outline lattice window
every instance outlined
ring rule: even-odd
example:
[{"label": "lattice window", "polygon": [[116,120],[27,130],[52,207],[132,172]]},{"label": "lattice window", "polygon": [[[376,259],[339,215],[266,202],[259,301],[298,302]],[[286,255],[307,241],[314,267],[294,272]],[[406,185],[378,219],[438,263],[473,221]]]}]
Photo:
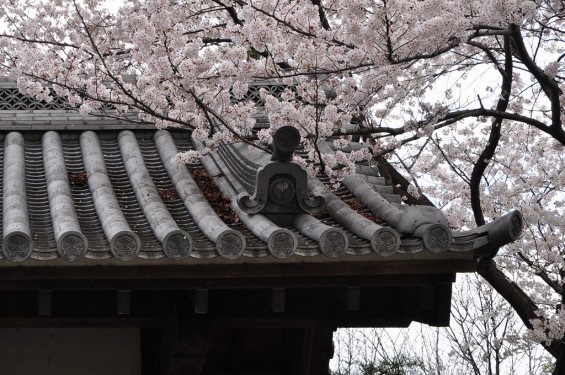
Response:
[{"label": "lattice window", "polygon": [[5,88],[0,90],[0,110],[47,110],[64,109],[69,107],[64,98],[56,96],[54,97],[53,101],[48,103],[43,101],[38,100],[32,96],[21,94],[17,88]]},{"label": "lattice window", "polygon": [[[283,92],[288,89],[296,93],[296,87],[294,86],[285,85],[279,84],[281,85],[249,85],[248,91],[244,96],[242,100],[251,100],[256,103],[257,106],[264,106],[264,101],[260,95],[260,89],[266,89],[267,93],[273,95],[278,98],[280,98]],[[233,99],[234,102],[237,102],[238,100]]]},{"label": "lattice window", "polygon": [[[0,110],[55,110],[76,108],[70,106],[64,97],[53,95],[53,100],[49,102],[42,101],[37,99],[32,96],[21,94],[17,88],[4,88],[0,90]],[[112,109],[114,106],[108,104],[103,104],[102,109]]]}]

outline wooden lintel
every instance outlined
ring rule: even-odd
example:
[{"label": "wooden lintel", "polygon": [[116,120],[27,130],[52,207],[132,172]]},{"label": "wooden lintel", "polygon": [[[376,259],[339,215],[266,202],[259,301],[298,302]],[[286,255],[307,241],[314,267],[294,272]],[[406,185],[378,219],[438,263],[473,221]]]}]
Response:
[{"label": "wooden lintel", "polygon": [[0,317],[0,328],[106,328],[110,327],[123,328],[150,328],[161,329],[166,326],[166,320],[162,318],[137,318],[127,317],[126,319],[119,317],[89,317],[79,318],[57,317],[52,316],[24,317]]},{"label": "wooden lintel", "polygon": [[[207,289],[216,289],[223,288],[230,289],[239,288],[243,289],[272,288],[332,287],[337,287],[343,285],[380,286],[415,285],[455,282],[455,273],[420,274],[370,275],[345,276],[341,275],[318,275],[312,274],[300,276],[285,275],[259,276],[251,273],[245,276],[239,275],[232,278],[210,276],[198,278],[194,277],[186,278],[179,274],[177,279],[161,273],[155,273],[153,279],[140,278],[132,274],[132,279],[124,279],[122,274],[118,275],[109,273],[107,279],[96,277],[99,275],[90,275],[86,272],[73,278],[68,274],[72,284],[65,278],[61,278],[56,275],[43,275],[47,278],[37,278],[30,273],[28,278],[24,278],[22,273],[16,277],[5,277],[10,275],[4,274],[5,269],[0,269],[0,291],[35,290],[39,289],[62,290],[123,290],[127,289],[146,290],[182,290],[202,288]],[[140,275],[153,272],[148,269],[137,269]]]},{"label": "wooden lintel", "polygon": [[117,314],[120,315],[130,315],[131,311],[131,291],[129,290],[118,290],[117,293]]},{"label": "wooden lintel", "polygon": [[361,303],[361,296],[360,298],[361,292],[360,287],[356,286],[347,286],[339,289],[339,294],[340,298],[343,303],[348,311],[359,311]]},{"label": "wooden lintel", "polygon": [[52,292],[49,290],[39,290],[37,295],[38,303],[38,315],[41,316],[50,316],[52,313]]},{"label": "wooden lintel", "polygon": [[[372,280],[374,284],[392,281],[397,282],[425,277],[447,277],[454,281],[456,272],[474,272],[477,264],[471,259],[465,260],[435,261],[431,260],[368,262],[296,263],[259,263],[229,264],[193,264],[173,265],[147,264],[139,265],[135,263],[122,265],[104,266],[78,266],[74,265],[62,266],[45,266],[42,261],[39,266],[13,267],[0,266],[0,289],[23,289],[17,285],[33,282],[74,280],[73,282],[87,281],[92,285],[92,281],[105,283],[112,280],[115,284],[147,281],[147,287],[156,281],[179,280],[183,283],[197,283],[202,280],[213,281],[227,285],[232,285],[242,280],[254,281],[257,287],[266,279],[281,279],[281,283],[299,286],[312,283],[312,280],[325,280],[326,284],[335,284],[336,278],[360,278]],[[131,289],[128,287],[120,287],[116,289]],[[71,287],[67,281],[67,288]],[[157,289],[162,286],[157,284]]]}]

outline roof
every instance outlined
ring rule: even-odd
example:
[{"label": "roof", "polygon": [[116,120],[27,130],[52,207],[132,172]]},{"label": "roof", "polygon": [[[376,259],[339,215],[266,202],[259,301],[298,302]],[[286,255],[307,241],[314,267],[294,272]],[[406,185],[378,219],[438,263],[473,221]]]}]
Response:
[{"label": "roof", "polygon": [[[470,265],[476,256],[493,255],[499,247],[517,238],[521,230],[521,215],[513,212],[487,225],[468,232],[452,232],[441,212],[433,207],[405,205],[375,169],[365,165],[358,166],[356,175],[346,178],[334,192],[323,178],[306,177],[297,165],[284,161],[271,161],[271,155],[242,143],[225,145],[205,156],[197,164],[177,165],[171,160],[176,153],[204,146],[191,140],[189,132],[178,130],[157,130],[150,126],[130,124],[112,119],[82,116],[58,103],[48,105],[18,94],[10,81],[3,81],[0,90],[0,169],[1,209],[2,267],[18,264],[31,265],[223,264],[258,263],[324,263],[368,261],[463,260]],[[257,211],[258,204],[266,211]]]}]

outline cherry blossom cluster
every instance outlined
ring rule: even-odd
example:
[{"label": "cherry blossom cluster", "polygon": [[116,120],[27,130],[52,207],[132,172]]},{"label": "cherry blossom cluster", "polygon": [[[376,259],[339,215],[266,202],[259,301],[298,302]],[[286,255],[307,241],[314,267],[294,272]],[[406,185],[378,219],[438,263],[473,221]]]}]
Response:
[{"label": "cherry blossom cluster", "polygon": [[[534,337],[565,340],[562,309],[555,309],[564,286],[565,270],[565,183],[563,149],[565,142],[565,18],[561,0],[352,0],[292,1],[258,0],[249,1],[129,0],[116,11],[103,8],[103,1],[1,0],[0,72],[18,79],[19,90],[48,102],[56,95],[66,97],[71,107],[85,114],[104,115],[166,127],[175,126],[190,130],[195,140],[205,141],[210,149],[226,142],[242,141],[264,148],[279,127],[290,124],[299,130],[307,159],[294,159],[312,173],[323,173],[337,180],[355,171],[355,163],[365,159],[371,164],[384,158],[404,174],[413,185],[403,194],[408,201],[423,192],[444,210],[453,228],[464,229],[495,219],[513,208],[521,209],[526,225],[522,240],[501,250],[498,263],[542,310]],[[263,89],[259,105],[249,97],[250,85],[285,86],[281,93]],[[178,157],[179,161],[191,161],[200,154],[191,151]],[[333,152],[321,147],[323,141],[332,146]],[[560,324],[548,324],[554,317]]]}]

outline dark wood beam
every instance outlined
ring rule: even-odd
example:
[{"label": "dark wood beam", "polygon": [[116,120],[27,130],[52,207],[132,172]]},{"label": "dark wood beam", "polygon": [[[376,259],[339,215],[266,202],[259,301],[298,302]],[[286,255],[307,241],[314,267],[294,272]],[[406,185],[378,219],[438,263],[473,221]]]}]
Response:
[{"label": "dark wood beam", "polygon": [[359,311],[361,307],[361,291],[360,287],[348,286],[339,289],[338,294],[342,302],[348,311]]},{"label": "dark wood beam", "polygon": [[187,316],[188,306],[181,302],[175,308],[172,316],[168,324],[161,344],[160,365],[160,374],[165,375],[178,375],[191,374],[198,375],[202,373],[210,347],[209,321]]},{"label": "dark wood beam", "polygon": [[273,312],[276,313],[281,313],[285,312],[286,306],[286,288],[271,288],[268,294],[269,303]]},{"label": "dark wood beam", "polygon": [[421,308],[424,310],[433,310],[435,306],[436,298],[436,291],[434,287],[429,285],[427,286],[422,286],[421,291],[420,298]]},{"label": "dark wood beam", "polygon": [[433,284],[439,282],[453,282],[458,266],[451,264],[429,264],[430,269],[436,272],[411,273],[380,273],[379,269],[359,264],[350,265],[344,264],[339,267],[328,264],[327,267],[300,268],[300,272],[293,267],[287,272],[286,268],[255,266],[247,272],[232,273],[230,268],[211,268],[209,274],[197,272],[194,274],[184,269],[174,266],[162,268],[158,267],[86,268],[79,267],[57,268],[24,268],[0,268],[0,290],[36,290],[40,289],[61,290],[132,290],[136,289],[155,290],[171,289],[256,288],[328,287],[343,287],[349,285],[372,286]]},{"label": "dark wood beam", "polygon": [[39,290],[37,294],[38,306],[38,315],[41,316],[50,316],[52,313],[52,294],[50,290]]},{"label": "dark wood beam", "polygon": [[129,290],[118,290],[117,293],[117,315],[130,315],[131,311],[131,291]]},{"label": "dark wood beam", "polygon": [[141,327],[160,328],[165,327],[167,322],[165,319],[159,318],[139,317],[135,318],[131,317],[126,318],[116,317],[83,317],[79,318],[57,317],[50,316],[50,317],[43,316],[41,317],[4,317],[0,318],[0,328],[48,328],[52,327],[67,328],[77,328],[81,327],[92,328],[105,328],[109,327],[124,328],[137,328]]},{"label": "dark wood beam", "polygon": [[330,375],[329,362],[333,355],[333,344],[332,340],[333,336],[333,329],[324,328],[311,328],[305,330],[301,364],[299,374],[302,375]]},{"label": "dark wood beam", "polygon": [[133,281],[141,282],[146,281],[147,285],[154,281],[179,280],[196,283],[206,280],[213,283],[222,283],[227,286],[255,280],[259,283],[266,278],[279,278],[284,283],[298,284],[316,279],[326,280],[338,277],[372,277],[383,278],[399,276],[420,276],[464,272],[475,272],[477,263],[471,258],[443,260],[420,259],[397,261],[391,260],[383,261],[308,263],[256,263],[250,258],[249,263],[239,264],[197,264],[198,259],[190,259],[190,264],[161,265],[157,264],[147,265],[126,264],[107,266],[78,266],[74,265],[60,266],[30,266],[20,267],[10,266],[0,267],[0,282],[24,282],[50,280],[97,281],[110,281],[127,283]]},{"label": "dark wood beam", "polygon": [[232,326],[252,325],[259,321],[263,325],[304,327],[365,325],[369,326],[404,325],[414,320],[435,325],[447,324],[449,317],[451,282],[446,276],[433,282],[429,279],[419,280],[423,285],[412,284],[402,285],[283,288],[248,288],[173,290],[75,290],[55,290],[47,292],[27,291],[0,291],[0,299],[2,306],[0,313],[0,324],[14,322],[14,318],[36,316],[40,313],[60,320],[117,318],[124,319],[168,319],[171,310],[176,304],[183,303],[190,307],[186,312],[188,319],[207,319],[223,326]]},{"label": "dark wood beam", "polygon": [[208,312],[209,296],[208,289],[196,289],[191,292],[194,309],[194,314],[207,314]]}]

